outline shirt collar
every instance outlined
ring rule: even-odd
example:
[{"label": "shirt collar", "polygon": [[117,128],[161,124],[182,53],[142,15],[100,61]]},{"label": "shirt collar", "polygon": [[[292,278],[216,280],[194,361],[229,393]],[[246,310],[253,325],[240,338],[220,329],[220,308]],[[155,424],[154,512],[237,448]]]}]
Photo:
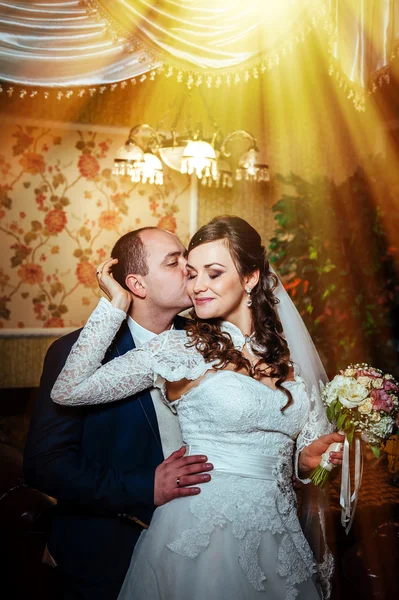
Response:
[{"label": "shirt collar", "polygon": [[[147,342],[154,338],[157,334],[143,327],[138,323],[128,314],[127,323],[130,331],[134,340],[136,347],[140,347]],[[174,325],[172,325],[171,329],[174,329]]]}]

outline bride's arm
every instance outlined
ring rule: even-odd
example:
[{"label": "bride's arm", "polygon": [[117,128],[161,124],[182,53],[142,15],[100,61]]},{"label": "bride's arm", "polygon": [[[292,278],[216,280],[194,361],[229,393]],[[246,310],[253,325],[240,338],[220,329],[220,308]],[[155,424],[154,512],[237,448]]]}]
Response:
[{"label": "bride's arm", "polygon": [[101,366],[101,363],[107,350],[126,316],[124,311],[113,306],[102,297],[97,307],[93,312],[72,349],[60,374],[57,379],[51,392],[51,399],[58,404],[71,405],[95,404],[109,402],[128,397],[153,385],[153,374],[151,356],[149,351],[133,350]]},{"label": "bride's arm", "polygon": [[[326,412],[321,403],[313,397],[308,397],[309,405],[309,411],[307,420],[302,430],[299,434],[296,441],[295,464],[295,476],[304,483],[310,483],[309,478],[313,470],[317,467],[321,460],[322,455],[327,449],[330,444],[334,442],[343,442],[343,436],[333,431],[333,427],[327,418]],[[332,463],[338,465],[342,463],[342,452],[338,452],[330,458]],[[308,396],[307,392],[304,387],[302,392]]]},{"label": "bride's arm", "polygon": [[125,318],[131,302],[131,293],[122,288],[111,276],[110,271],[117,259],[109,259],[98,266],[97,273],[100,287],[112,301],[110,302],[102,298],[83,329],[51,391],[51,399],[58,404],[71,405],[98,404],[128,397],[153,385],[153,372],[151,364],[151,347],[145,350],[134,350],[101,366],[105,354]]}]

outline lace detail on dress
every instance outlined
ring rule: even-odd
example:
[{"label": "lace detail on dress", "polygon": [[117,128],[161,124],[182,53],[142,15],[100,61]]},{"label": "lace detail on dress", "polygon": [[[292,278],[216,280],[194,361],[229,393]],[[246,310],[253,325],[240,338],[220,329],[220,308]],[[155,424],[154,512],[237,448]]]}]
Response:
[{"label": "lace detail on dress", "polygon": [[[300,479],[298,472],[298,465],[299,455],[303,448],[307,446],[320,437],[334,431],[333,425],[328,421],[325,410],[323,408],[321,402],[316,401],[315,398],[317,391],[313,388],[312,395],[309,401],[310,405],[307,422],[298,436],[296,443],[295,459],[294,460],[296,477],[305,484],[310,484],[310,478]],[[320,531],[320,540],[319,544],[322,548],[321,553],[319,548],[319,554],[316,571],[317,571],[324,600],[331,596],[331,581],[334,570],[334,558],[328,547],[325,526],[325,498],[320,498],[317,503],[317,508]],[[316,494],[321,495],[325,493],[321,490],[316,490]],[[315,510],[315,506],[307,508],[309,510]],[[315,523],[312,527],[316,527]]]},{"label": "lace detail on dress", "polygon": [[207,370],[212,369],[212,363],[206,363],[202,355],[193,347],[187,345],[190,343],[186,332],[182,330],[171,330],[161,334],[149,343],[141,348],[151,353],[153,357],[152,366],[155,375],[154,382],[157,387],[163,387],[165,381],[179,381],[183,379],[187,379],[194,380],[202,376]]},{"label": "lace detail on dress", "polygon": [[195,349],[186,347],[187,337],[185,331],[169,330],[154,338],[139,349],[132,350],[102,366],[101,364],[107,350],[126,316],[124,312],[114,307],[103,297],[90,317],[73,347],[63,368],[51,392],[52,399],[59,404],[77,405],[106,403],[125,398],[155,385],[161,386],[165,379],[175,381],[185,378],[196,379],[211,367]]},{"label": "lace detail on dress", "polygon": [[[128,356],[118,358],[99,368],[107,350],[126,316],[125,312],[115,308],[106,300],[102,298],[83,329],[78,339],[72,348],[67,360],[51,392],[51,396],[54,401],[61,404],[95,404],[129,396],[132,388],[131,382],[132,376]],[[136,384],[138,388],[144,389],[150,385],[152,379],[148,377],[148,357],[138,363]]]},{"label": "lace detail on dress", "polygon": [[309,410],[307,422],[299,434],[296,442],[295,465],[295,476],[304,483],[309,483],[311,479],[300,479],[298,472],[298,460],[300,452],[307,446],[320,437],[334,431],[334,428],[328,420],[324,409],[320,402],[316,402],[315,399],[316,390],[313,390],[311,398],[309,398]]},{"label": "lace detail on dress", "polygon": [[246,481],[241,478],[230,475],[221,475],[216,473],[212,475],[212,481],[202,488],[200,495],[190,499],[190,510],[196,518],[195,525],[189,529],[181,532],[177,539],[168,544],[168,548],[176,553],[193,559],[204,549],[209,545],[212,532],[218,527],[223,528],[230,521],[234,537],[240,541],[239,564],[256,590],[261,591],[265,590],[263,582],[266,578],[260,567],[257,552],[259,547],[262,531],[269,530],[273,533],[283,533],[284,525],[275,511],[275,498],[266,490],[267,483],[255,486],[250,478]]},{"label": "lace detail on dress", "polygon": [[210,543],[212,533],[217,527],[224,528],[228,522],[231,526],[234,537],[239,541],[239,564],[253,587],[258,591],[267,591],[267,578],[261,567],[258,554],[262,533],[268,530],[273,534],[281,534],[277,558],[277,573],[285,579],[286,591],[286,600],[292,600],[297,594],[296,585],[308,579],[316,572],[314,560],[311,550],[302,532],[295,510],[296,498],[291,484],[292,466],[292,442],[281,453],[276,467],[273,472],[276,477],[276,482],[268,480],[255,485],[253,480],[240,478],[230,475],[213,474],[211,482],[202,487],[201,494],[190,499],[190,510],[196,518],[195,525],[179,534],[178,538],[168,544],[168,548],[178,554],[195,559]]},{"label": "lace detail on dress", "polygon": [[306,580],[316,572],[316,566],[312,552],[303,534],[296,512],[296,496],[291,483],[292,471],[292,447],[286,446],[281,449],[279,462],[274,472],[276,477],[278,491],[276,501],[277,510],[285,524],[287,532],[283,536],[277,555],[277,571],[279,575],[285,578],[286,588],[286,600],[292,600],[297,596],[298,592],[296,585]]}]

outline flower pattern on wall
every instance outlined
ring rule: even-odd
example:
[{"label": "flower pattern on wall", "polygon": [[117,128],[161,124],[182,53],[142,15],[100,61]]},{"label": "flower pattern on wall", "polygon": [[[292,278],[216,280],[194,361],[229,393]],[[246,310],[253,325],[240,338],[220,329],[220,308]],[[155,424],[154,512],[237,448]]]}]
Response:
[{"label": "flower pattern on wall", "polygon": [[92,131],[65,130],[21,125],[11,125],[4,128],[0,168],[2,179],[0,186],[0,227],[3,248],[0,270],[0,326],[9,328],[38,327],[77,327],[84,323],[100,295],[95,274],[96,265],[107,257],[116,240],[126,232],[145,225],[158,226],[178,234],[186,244],[188,235],[189,209],[189,177],[170,171],[165,171],[165,185],[160,187],[132,183],[128,177],[120,178],[112,175],[113,156],[124,141],[124,136]]}]

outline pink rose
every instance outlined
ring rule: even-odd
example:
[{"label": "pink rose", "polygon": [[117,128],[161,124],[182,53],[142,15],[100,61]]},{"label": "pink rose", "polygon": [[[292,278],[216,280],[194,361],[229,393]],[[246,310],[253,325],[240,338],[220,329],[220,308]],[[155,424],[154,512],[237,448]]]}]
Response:
[{"label": "pink rose", "polygon": [[370,369],[369,373],[371,374],[369,375],[376,377],[376,378],[380,378],[381,377],[381,373],[378,372],[372,369]]},{"label": "pink rose", "polygon": [[392,391],[396,393],[399,392],[399,388],[393,383],[390,380],[384,379],[384,384],[383,386],[385,391]]},{"label": "pink rose", "polygon": [[387,412],[385,413],[390,413],[393,406],[393,402],[391,396],[384,390],[373,390],[371,393],[372,402],[374,410],[381,410]]},{"label": "pink rose", "polygon": [[362,376],[366,376],[372,378],[372,379],[377,378],[381,378],[381,374],[372,369],[357,369],[356,372],[357,377]]}]

